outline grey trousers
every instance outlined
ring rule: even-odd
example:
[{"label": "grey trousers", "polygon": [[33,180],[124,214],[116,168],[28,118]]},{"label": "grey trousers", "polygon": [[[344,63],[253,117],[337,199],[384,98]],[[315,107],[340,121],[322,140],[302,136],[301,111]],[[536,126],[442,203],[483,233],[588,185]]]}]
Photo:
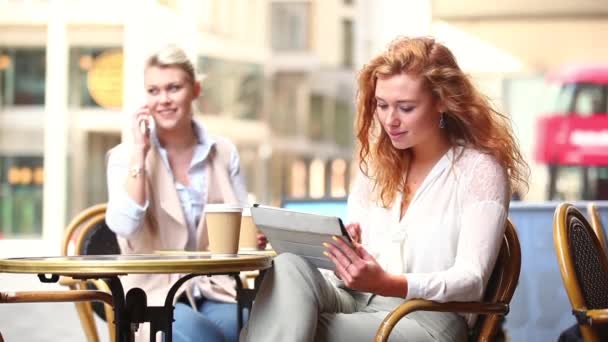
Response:
[{"label": "grey trousers", "polygon": [[[257,294],[248,323],[240,333],[240,342],[282,341],[306,342],[313,341],[317,342],[360,341],[372,342],[377,330],[385,316],[398,305],[403,302],[403,299],[377,296],[336,287],[314,267],[301,257],[284,253],[274,259],[272,269],[268,270]],[[468,328],[464,318],[454,313],[415,312],[403,318],[395,327],[389,338],[390,341],[466,341]]]}]

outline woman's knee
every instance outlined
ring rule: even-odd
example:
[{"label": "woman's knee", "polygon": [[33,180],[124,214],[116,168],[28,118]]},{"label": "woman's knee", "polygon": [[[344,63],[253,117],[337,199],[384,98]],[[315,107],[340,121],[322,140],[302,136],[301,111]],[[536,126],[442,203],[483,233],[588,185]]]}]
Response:
[{"label": "woman's knee", "polygon": [[307,270],[311,268],[311,265],[303,258],[297,255],[290,253],[282,253],[273,259],[273,267],[274,271],[282,273],[286,271],[303,270]]}]

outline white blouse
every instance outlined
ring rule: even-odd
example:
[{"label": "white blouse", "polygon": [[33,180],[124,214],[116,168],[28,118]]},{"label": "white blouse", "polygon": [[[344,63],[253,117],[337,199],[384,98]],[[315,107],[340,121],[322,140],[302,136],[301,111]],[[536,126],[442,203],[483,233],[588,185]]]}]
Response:
[{"label": "white blouse", "polygon": [[[419,298],[442,302],[451,301],[479,301],[490,276],[502,242],[510,197],[510,187],[506,171],[493,156],[471,149],[459,147],[451,149],[437,162],[414,195],[403,218],[399,220],[402,195],[398,194],[390,208],[383,208],[372,193],[373,181],[362,174],[357,177],[348,201],[349,222],[359,222],[362,229],[362,244],[387,272],[395,274],[405,274],[408,284],[406,299]],[[465,315],[470,325],[474,320],[473,316]]]}]

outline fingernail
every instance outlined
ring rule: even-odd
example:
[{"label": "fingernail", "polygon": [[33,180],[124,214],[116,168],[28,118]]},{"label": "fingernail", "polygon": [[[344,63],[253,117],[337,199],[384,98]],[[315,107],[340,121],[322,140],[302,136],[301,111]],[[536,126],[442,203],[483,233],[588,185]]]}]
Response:
[{"label": "fingernail", "polygon": [[339,241],[339,238],[335,236],[332,236],[332,239],[336,241]]},{"label": "fingernail", "polygon": [[325,251],[323,251],[323,254],[328,257],[329,257],[329,254]]},{"label": "fingernail", "polygon": [[329,248],[329,244],[325,242],[323,242],[322,245],[327,248]]}]

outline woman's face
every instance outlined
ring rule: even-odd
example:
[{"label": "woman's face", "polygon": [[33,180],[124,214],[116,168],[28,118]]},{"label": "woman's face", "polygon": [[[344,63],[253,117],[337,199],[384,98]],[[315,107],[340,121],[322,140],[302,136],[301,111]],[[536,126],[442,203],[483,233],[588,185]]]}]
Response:
[{"label": "woman's face", "polygon": [[198,82],[193,82],[185,71],[177,67],[162,67],[152,66],[145,69],[144,80],[146,92],[146,102],[158,128],[162,130],[169,130],[179,127],[185,127],[190,125],[192,110],[192,101],[197,98],[200,92],[200,86]]},{"label": "woman's face", "polygon": [[398,149],[412,148],[419,144],[430,142],[436,137],[440,136],[439,119],[440,115],[431,92],[425,85],[421,77],[405,73],[379,78],[376,83],[375,96],[377,104],[376,114],[385,132],[391,140],[393,146]]}]

